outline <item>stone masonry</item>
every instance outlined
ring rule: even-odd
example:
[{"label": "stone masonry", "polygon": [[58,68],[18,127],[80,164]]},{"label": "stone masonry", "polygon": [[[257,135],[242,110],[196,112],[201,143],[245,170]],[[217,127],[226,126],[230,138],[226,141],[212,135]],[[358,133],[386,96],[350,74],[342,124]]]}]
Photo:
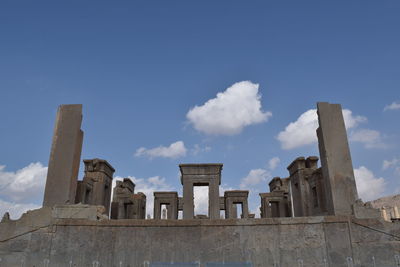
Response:
[{"label": "stone masonry", "polygon": [[50,206],[68,204],[72,204],[74,203],[77,184],[77,180],[83,139],[83,131],[81,130],[82,114],[82,105],[79,104],[75,105],[63,105],[59,106],[57,113],[49,161],[43,204],[43,206]]},{"label": "stone masonry", "polygon": [[141,192],[135,193],[135,184],[128,178],[124,178],[123,181],[116,181],[116,186],[114,187],[114,191],[113,198],[111,206],[111,219],[145,219],[146,213],[146,196]]},{"label": "stone masonry", "polygon": [[325,182],[326,206],[328,214],[333,215],[352,215],[352,206],[358,198],[357,190],[355,180],[350,151],[348,143],[346,130],[342,112],[341,104],[331,104],[324,102],[318,102],[317,107],[319,126],[317,132],[322,169],[322,173]]},{"label": "stone masonry", "polygon": [[[289,178],[274,177],[269,184],[270,193],[260,193],[261,203],[261,218],[254,218],[254,214],[249,214],[248,203],[249,190],[226,190],[223,196],[218,195],[223,165],[218,163],[202,164],[179,164],[184,197],[179,197],[177,191],[163,192],[154,192],[154,220],[146,220],[146,196],[142,193],[135,193],[135,184],[128,178],[116,182],[111,209],[109,213],[114,168],[104,159],[84,159],[85,173],[82,181],[77,181],[83,133],[80,129],[82,120],[81,105],[61,105],[58,111],[49,163],[43,207],[26,213],[18,220],[12,220],[7,212],[0,223],[0,266],[14,267],[41,266],[98,267],[102,266],[149,267],[172,266],[187,267],[192,266],[291,267],[296,266],[319,267],[389,267],[400,266],[400,216],[397,207],[393,208],[393,216],[388,215],[386,209],[374,209],[372,203],[364,203],[358,199],[354,175],[341,106],[322,102],[317,104],[319,125],[317,132],[322,167],[318,167],[318,157],[298,157],[287,167]],[[208,215],[194,215],[193,186],[209,186],[209,200]],[[238,219],[237,205],[242,205],[242,213]],[[178,212],[183,210],[183,220],[178,219]],[[225,218],[221,218],[220,211],[225,211]]]},{"label": "stone masonry", "polygon": [[76,203],[88,204],[93,205],[102,205],[105,207],[105,211],[108,215],[110,205],[112,185],[113,174],[115,171],[113,167],[105,160],[99,159],[84,159],[85,169],[85,174],[83,180],[78,182],[78,188],[76,196]]}]

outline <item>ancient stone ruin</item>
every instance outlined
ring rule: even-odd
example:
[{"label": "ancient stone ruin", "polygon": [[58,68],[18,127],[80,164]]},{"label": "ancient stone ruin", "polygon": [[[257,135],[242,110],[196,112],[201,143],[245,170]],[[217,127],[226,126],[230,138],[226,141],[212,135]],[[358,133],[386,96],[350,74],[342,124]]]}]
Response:
[{"label": "ancient stone ruin", "polygon": [[[116,187],[112,188],[114,169],[108,161],[96,158],[84,160],[84,178],[78,181],[79,166],[83,137],[81,127],[82,105],[63,105],[58,108],[42,209],[27,211],[19,220],[12,220],[5,214],[0,225],[0,266],[193,266],[311,266],[353,267],[358,266],[390,267],[400,265],[400,228],[398,210],[393,208],[396,219],[391,219],[370,203],[364,204],[358,198],[350,151],[341,106],[323,102],[317,104],[319,126],[317,133],[320,156],[297,157],[287,168],[289,176],[284,178],[276,177],[269,182],[269,192],[260,193],[260,219],[249,213],[248,202],[249,191],[243,190],[229,190],[220,195],[219,187],[221,183],[223,163],[179,164],[183,194],[180,198],[177,191],[153,192],[154,200],[153,219],[146,219],[146,195],[135,191],[135,184],[128,178],[116,182]],[[193,186],[209,186],[208,214],[195,216]]]}]

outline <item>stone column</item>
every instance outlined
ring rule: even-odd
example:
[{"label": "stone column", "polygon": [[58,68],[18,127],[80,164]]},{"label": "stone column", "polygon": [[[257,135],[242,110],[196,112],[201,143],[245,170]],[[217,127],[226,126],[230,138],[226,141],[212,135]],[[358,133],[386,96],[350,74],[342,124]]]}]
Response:
[{"label": "stone column", "polygon": [[319,125],[317,132],[323,177],[325,185],[327,210],[329,215],[352,215],[352,206],[358,198],[350,151],[348,143],[347,136],[341,105],[337,104],[330,104],[326,102],[319,102],[317,105]]},{"label": "stone column", "polygon": [[246,198],[242,203],[242,218],[249,218],[249,214],[248,201]]},{"label": "stone column", "polygon": [[49,206],[69,204],[74,204],[77,184],[77,179],[79,168],[83,138],[83,131],[80,129],[82,120],[82,104],[77,104],[75,105],[61,105],[58,109],[54,131],[50,155],[45,190],[44,195],[43,206]]},{"label": "stone column", "polygon": [[215,179],[210,180],[209,187],[209,215],[210,219],[219,219],[220,217],[219,198],[219,179],[217,178]]},{"label": "stone column", "polygon": [[155,199],[154,200],[154,210],[153,219],[158,220],[162,219],[161,218],[161,205],[159,201]]},{"label": "stone column", "polygon": [[194,200],[193,183],[188,180],[183,180],[183,219],[193,219],[194,217]]}]

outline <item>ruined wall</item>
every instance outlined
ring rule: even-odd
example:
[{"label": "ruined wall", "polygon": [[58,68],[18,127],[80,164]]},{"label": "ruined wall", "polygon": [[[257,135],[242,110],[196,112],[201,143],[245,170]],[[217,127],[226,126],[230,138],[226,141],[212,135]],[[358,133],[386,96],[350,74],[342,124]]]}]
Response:
[{"label": "ruined wall", "polygon": [[[315,217],[260,219],[194,220],[104,220],[100,221],[83,219],[53,219],[47,223],[43,220],[37,228],[26,228],[21,232],[21,224],[13,228],[14,221],[0,223],[0,266],[126,266],[150,266],[156,262],[174,263],[181,262],[192,263],[197,262],[197,266],[205,266],[211,262],[248,262],[253,266],[282,267],[305,266],[309,267],[332,266],[336,267],[365,266],[394,267],[398,264],[400,245],[400,225],[396,223],[389,223],[373,219],[357,219],[350,217],[339,217]],[[25,218],[24,224],[29,224],[29,218]],[[18,228],[20,232],[11,233]]]}]

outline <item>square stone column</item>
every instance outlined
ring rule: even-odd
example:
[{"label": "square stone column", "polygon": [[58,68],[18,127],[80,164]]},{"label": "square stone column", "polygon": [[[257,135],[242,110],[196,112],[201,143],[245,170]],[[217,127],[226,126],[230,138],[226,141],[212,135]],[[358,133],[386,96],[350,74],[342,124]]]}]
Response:
[{"label": "square stone column", "polygon": [[209,186],[209,219],[219,219],[220,213],[220,206],[219,187],[221,180],[221,173],[223,165],[218,163],[214,164],[181,164],[179,165],[181,173],[181,182],[183,186],[183,219],[194,219],[194,203],[193,186]]},{"label": "square stone column", "polygon": [[337,104],[331,104],[324,102],[319,102],[317,105],[319,125],[317,132],[322,169],[322,173],[325,185],[326,192],[326,203],[328,214],[335,215],[352,215],[352,205],[354,205],[358,197],[354,174],[351,157],[341,105]]},{"label": "square stone column", "polygon": [[43,202],[43,206],[47,206],[51,207],[57,205],[74,204],[81,153],[83,138],[83,131],[81,130],[82,114],[82,104],[77,104],[75,105],[63,105],[59,106],[57,113],[53,137],[50,155],[45,189]]},{"label": "square stone column", "polygon": [[194,196],[193,183],[190,181],[186,179],[184,180],[183,181],[183,219],[193,219],[194,217]]}]

